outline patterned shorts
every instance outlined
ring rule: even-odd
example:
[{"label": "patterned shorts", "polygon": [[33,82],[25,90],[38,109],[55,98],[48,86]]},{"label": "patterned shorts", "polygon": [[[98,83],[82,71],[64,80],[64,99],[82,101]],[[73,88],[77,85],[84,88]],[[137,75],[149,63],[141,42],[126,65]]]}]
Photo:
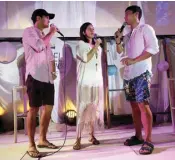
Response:
[{"label": "patterned shorts", "polygon": [[124,86],[126,98],[127,101],[144,102],[149,102],[150,94],[150,88],[151,82],[150,84],[151,79],[151,75],[149,71],[146,71],[146,72],[135,78],[130,80],[124,80]]}]

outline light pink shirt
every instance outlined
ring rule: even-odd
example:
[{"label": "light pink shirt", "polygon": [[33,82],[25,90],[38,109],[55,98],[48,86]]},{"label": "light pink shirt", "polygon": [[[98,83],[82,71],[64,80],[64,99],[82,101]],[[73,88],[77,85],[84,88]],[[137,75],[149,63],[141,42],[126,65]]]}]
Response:
[{"label": "light pink shirt", "polygon": [[49,83],[49,82],[53,84],[53,81],[51,73],[51,61],[54,61],[54,57],[50,46],[46,46],[42,38],[43,37],[45,36],[43,32],[42,32],[37,28],[33,26],[28,28],[27,27],[24,31],[23,36],[23,43],[25,55],[26,65],[26,78],[25,76],[26,80],[29,74],[35,79],[41,82],[45,82]]}]

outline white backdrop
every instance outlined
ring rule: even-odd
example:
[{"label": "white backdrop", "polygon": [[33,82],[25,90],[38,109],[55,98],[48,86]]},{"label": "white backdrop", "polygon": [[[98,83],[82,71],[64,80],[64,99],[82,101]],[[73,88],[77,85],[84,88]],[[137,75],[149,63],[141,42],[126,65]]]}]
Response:
[{"label": "white backdrop", "polygon": [[28,26],[32,25],[31,19],[31,15],[34,9],[41,8],[45,8],[48,12],[52,12],[56,15],[54,20],[53,21],[58,27],[63,28],[79,28],[81,24],[87,21],[93,22],[94,26],[101,28],[102,27],[116,27],[116,25],[121,25],[124,19],[124,9],[128,6],[128,2],[112,2],[80,1],[56,1],[52,2],[52,1],[47,2],[47,1],[41,2],[43,1],[29,2],[2,2],[4,1],[0,2],[0,18],[2,23],[0,25],[0,29],[23,29],[27,27]]},{"label": "white backdrop", "polygon": [[[53,1],[34,1],[12,2],[0,1],[0,37],[5,36],[6,37],[10,35],[13,36],[13,34],[21,36],[22,32],[19,31],[31,25],[32,25],[31,19],[31,15],[34,10],[38,8],[43,8],[47,10],[56,14],[56,16],[53,21],[58,27],[62,29],[63,33],[68,36],[78,36],[79,28],[81,24],[87,21],[92,22],[97,29],[98,33],[104,36],[110,36],[114,33],[117,28],[121,26],[124,20],[124,10],[129,6],[129,1],[88,1]],[[153,2],[141,1],[135,1],[130,4],[136,4],[140,6],[143,10],[143,21],[144,21],[154,27],[156,31],[156,34],[161,35],[170,34],[174,34],[175,22],[175,12],[174,8],[175,6],[175,2],[157,1]]]},{"label": "white backdrop", "polygon": [[128,8],[128,2],[109,2],[101,1],[103,2],[97,1],[72,1],[74,2],[69,1],[65,1],[61,2],[61,1],[54,2],[50,1],[48,2],[44,1],[44,2],[40,1],[36,2],[8,2],[2,1],[0,4],[0,19],[2,23],[0,25],[0,37],[21,37],[22,35],[23,29],[27,27],[32,25],[31,15],[34,10],[38,8],[45,8],[48,12],[52,12],[56,14],[55,19],[50,23],[55,23],[61,30],[64,35],[69,37],[74,36],[79,36],[79,29],[81,25],[85,22],[90,21],[96,28],[98,34],[104,36],[109,36],[113,35],[117,28],[121,26],[124,20],[124,11],[127,6]]}]

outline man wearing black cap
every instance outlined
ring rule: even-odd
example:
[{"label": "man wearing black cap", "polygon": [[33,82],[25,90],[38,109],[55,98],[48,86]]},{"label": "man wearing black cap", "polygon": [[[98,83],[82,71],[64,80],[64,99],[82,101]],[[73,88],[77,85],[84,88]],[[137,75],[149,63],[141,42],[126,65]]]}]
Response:
[{"label": "man wearing black cap", "polygon": [[33,13],[31,18],[33,22],[34,26],[25,29],[23,35],[23,44],[25,53],[26,69],[26,79],[27,93],[29,98],[29,102],[30,108],[27,117],[27,121],[29,141],[29,148],[27,153],[32,157],[36,158],[40,156],[39,152],[36,147],[34,139],[36,124],[36,117],[38,113],[40,106],[43,106],[42,113],[40,121],[40,133],[39,144],[36,146],[39,148],[49,148],[54,149],[58,148],[58,147],[49,142],[46,138],[46,135],[48,128],[51,116],[51,112],[54,104],[54,86],[53,81],[56,77],[55,70],[55,64],[53,55],[50,46],[50,41],[52,37],[58,30],[54,25],[51,26],[48,34],[44,36],[43,30],[49,27],[49,21],[55,17],[55,15],[49,13],[43,9],[36,9]]}]

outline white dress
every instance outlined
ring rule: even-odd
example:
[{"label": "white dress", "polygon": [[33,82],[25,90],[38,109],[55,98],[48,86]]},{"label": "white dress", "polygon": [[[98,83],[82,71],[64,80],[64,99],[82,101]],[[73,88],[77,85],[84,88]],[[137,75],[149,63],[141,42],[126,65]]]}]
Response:
[{"label": "white dress", "polygon": [[104,127],[104,102],[103,87],[102,66],[101,62],[102,58],[102,51],[101,47],[98,48],[97,55],[99,56],[94,55],[92,59],[88,62],[87,61],[87,55],[92,48],[89,44],[82,41],[79,41],[77,48],[77,132],[81,132],[85,127],[86,131],[89,131],[92,124],[97,130],[97,128],[99,129]]}]

